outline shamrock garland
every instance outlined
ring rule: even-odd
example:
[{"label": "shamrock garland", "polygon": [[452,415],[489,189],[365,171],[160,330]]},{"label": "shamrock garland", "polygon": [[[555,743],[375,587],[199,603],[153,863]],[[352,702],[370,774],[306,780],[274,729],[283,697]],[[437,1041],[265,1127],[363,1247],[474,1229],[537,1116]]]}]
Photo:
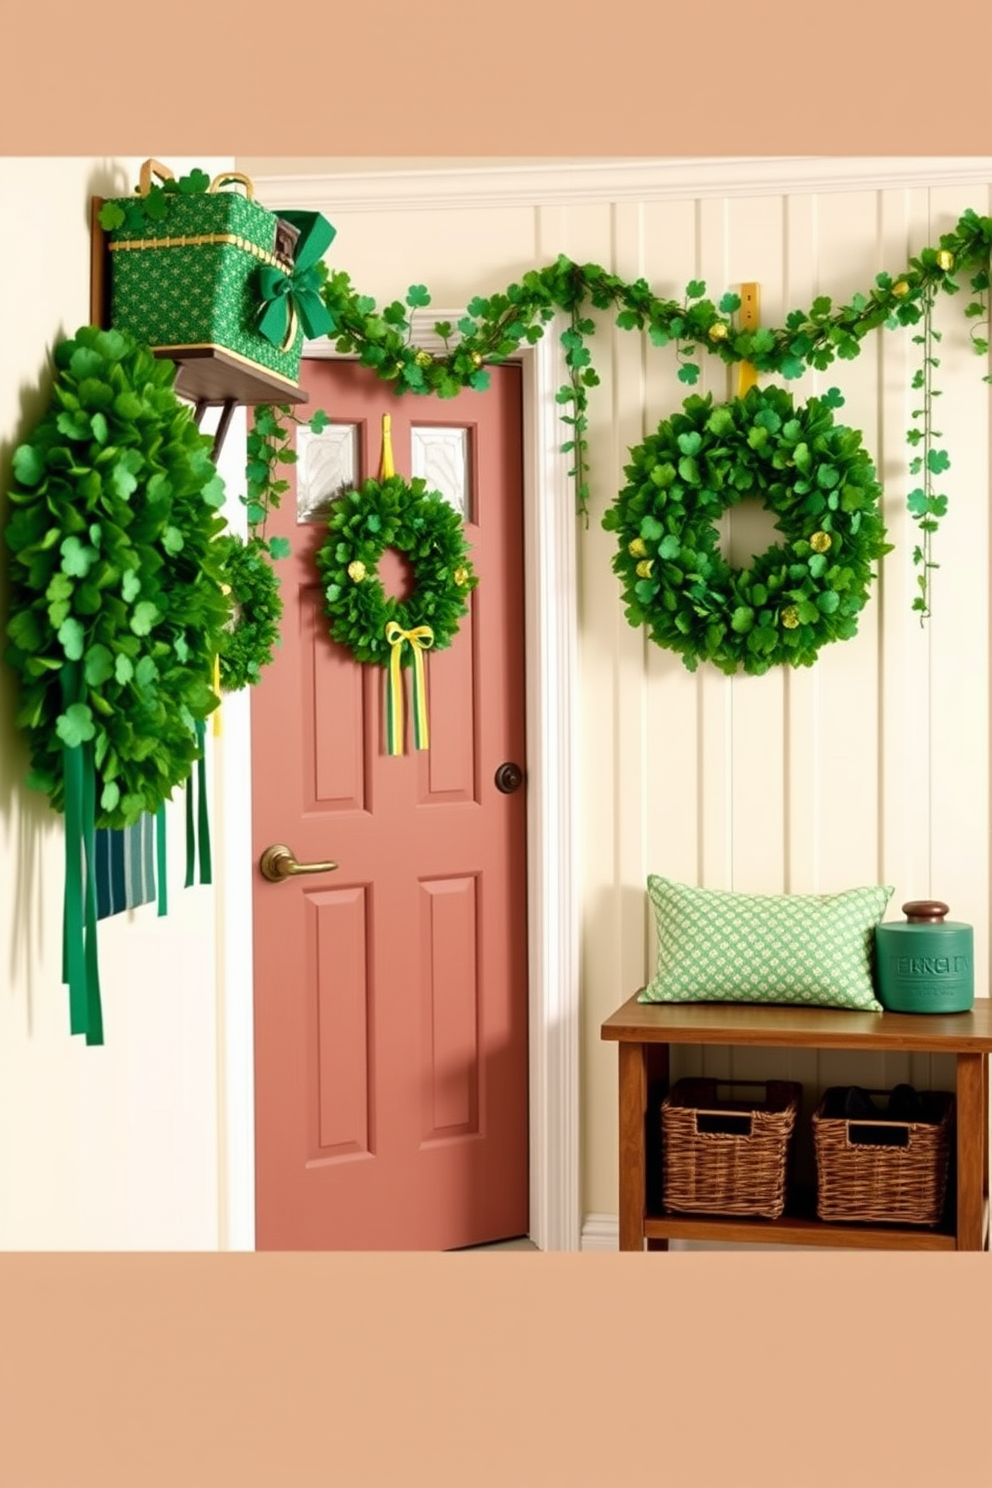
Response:
[{"label": "shamrock garland", "polygon": [[[726,673],[762,674],[778,663],[811,666],[823,644],[855,635],[858,615],[868,598],[872,562],[889,550],[879,509],[880,488],[859,432],[834,424],[831,409],[844,401],[836,390],[797,409],[784,388],[755,386],[741,399],[713,407],[712,397],[693,396],[632,454],[625,472],[630,480],[603,517],[603,528],[617,533],[620,545],[612,566],[622,580],[628,623],[646,626],[654,642],[681,655],[687,669],[694,672],[699,661],[711,661]],[[719,551],[718,519],[748,494],[760,495],[786,539],[755,558],[750,568],[735,571]]]},{"label": "shamrock garland", "polygon": [[424,285],[411,285],[405,299],[379,308],[373,298],[357,293],[345,271],[330,272],[322,291],[337,347],[404,391],[452,398],[465,386],[483,390],[489,382],[485,364],[505,361],[525,343],[536,343],[558,311],[569,317],[560,337],[568,378],[556,395],[569,436],[560,448],[572,454],[578,511],[587,514],[589,493],[587,428],[589,390],[599,383],[588,344],[597,327],[591,312],[613,310],[618,328],[642,331],[654,346],[675,348],[679,380],[692,387],[700,377],[699,352],[718,356],[728,365],[747,361],[762,373],[775,373],[788,380],[859,355],[863,339],[875,330],[923,325],[921,370],[913,382],[924,394],[907,442],[926,446],[910,460],[910,472],[923,478],[907,496],[907,506],[922,536],[912,559],[922,569],[915,609],[929,616],[928,574],[933,565],[931,540],[947,510],[947,497],[934,489],[932,478],[951,467],[947,453],[932,441],[930,369],[938,364],[932,353],[931,311],[938,294],[955,295],[967,283],[964,314],[971,322],[971,344],[979,357],[988,355],[988,296],[992,250],[992,219],[969,208],[935,246],[923,248],[900,273],[878,272],[873,285],[840,306],[820,294],[808,309],[792,309],[781,328],[742,329],[731,322],[741,300],[728,292],[716,302],[706,297],[706,283],[693,279],[679,301],[658,296],[644,278],[629,282],[593,263],[579,264],[562,255],[543,268],[530,270],[497,294],[474,297],[456,326],[441,320],[433,329],[446,345],[443,354],[434,354],[413,345],[410,312],[429,305],[431,297]]},{"label": "shamrock garland", "polygon": [[[325,605],[333,639],[348,648],[358,662],[385,665],[391,651],[384,632],[392,620],[407,631],[428,624],[433,632],[433,650],[449,646],[468,610],[467,597],[478,581],[468,557],[469,550],[460,516],[439,493],[430,491],[420,477],[407,481],[395,474],[379,482],[369,479],[358,489],[341,495],[334,503],[328,521],[328,534],[315,559],[323,580]],[[376,570],[383,553],[391,546],[406,555],[414,568],[415,588],[405,601],[387,596]],[[410,654],[404,654],[403,665],[410,665]]]},{"label": "shamrock garland", "polygon": [[215,509],[223,502],[223,484],[210,458],[211,444],[173,390],[175,367],[119,331],[84,327],[54,349],[56,376],[49,409],[13,458],[12,514],[5,533],[10,559],[11,614],[6,657],[22,681],[16,722],[28,735],[32,764],[28,782],[46,793],[57,811],[65,808],[63,748],[91,747],[98,788],[94,825],[120,828],[155,810],[187,776],[198,753],[196,726],[217,704],[210,677],[231,608],[222,588],[221,553],[213,538],[226,525]]},{"label": "shamrock garland", "polygon": [[273,661],[273,649],[281,640],[279,622],[283,612],[279,580],[269,559],[270,546],[261,536],[253,536],[246,540],[231,532],[218,539],[224,580],[229,589],[235,616],[233,627],[224,632],[219,648],[220,682],[225,691],[236,691],[258,682],[262,668]]}]

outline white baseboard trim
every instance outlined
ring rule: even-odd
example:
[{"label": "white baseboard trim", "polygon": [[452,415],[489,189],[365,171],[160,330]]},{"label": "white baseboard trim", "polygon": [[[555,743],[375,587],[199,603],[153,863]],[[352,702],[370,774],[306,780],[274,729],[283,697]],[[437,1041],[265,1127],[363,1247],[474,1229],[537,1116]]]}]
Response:
[{"label": "white baseboard trim", "polygon": [[[582,1221],[579,1251],[619,1251],[619,1222],[617,1216],[602,1214],[587,1214]],[[750,1243],[746,1245],[698,1241],[673,1241],[670,1248],[674,1251],[713,1252],[768,1251],[779,1252],[820,1252],[828,1247],[813,1247]]]},{"label": "white baseboard trim", "polygon": [[602,1214],[589,1214],[584,1217],[581,1230],[579,1251],[619,1251],[619,1222],[617,1216]]}]

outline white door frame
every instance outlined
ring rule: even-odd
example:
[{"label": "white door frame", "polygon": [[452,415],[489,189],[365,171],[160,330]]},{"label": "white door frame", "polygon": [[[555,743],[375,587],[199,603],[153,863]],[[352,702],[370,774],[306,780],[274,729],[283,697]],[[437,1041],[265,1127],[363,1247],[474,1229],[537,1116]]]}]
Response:
[{"label": "white door frame", "polygon": [[[530,1237],[541,1251],[578,1251],[581,1228],[579,1092],[579,931],[576,786],[577,601],[575,496],[567,459],[558,449],[564,437],[555,393],[566,379],[557,321],[547,324],[543,339],[520,353],[523,376],[525,606],[528,814]],[[219,1244],[221,1249],[254,1250],[253,968],[244,908],[252,896],[250,716],[244,696],[226,700],[218,796],[225,871],[217,890],[221,956],[218,1035],[221,1124]],[[414,319],[415,344],[440,350],[432,328],[438,319],[457,322],[465,311],[435,310]],[[303,356],[336,358],[333,342],[327,339],[305,344]],[[243,439],[230,441],[243,454]]]}]

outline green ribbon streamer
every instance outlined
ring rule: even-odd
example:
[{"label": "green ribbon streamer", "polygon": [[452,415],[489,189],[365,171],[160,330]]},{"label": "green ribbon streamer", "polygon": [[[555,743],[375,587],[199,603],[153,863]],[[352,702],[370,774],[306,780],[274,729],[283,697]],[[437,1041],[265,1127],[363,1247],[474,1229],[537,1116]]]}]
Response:
[{"label": "green ribbon streamer", "polygon": [[[83,920],[84,902],[83,877],[82,784],[82,749],[62,744],[65,806],[65,868],[63,934],[63,982],[69,987],[70,1029],[73,1035],[86,1032],[87,1012],[85,953]],[[66,668],[62,668],[63,708],[68,706]]]},{"label": "green ribbon streamer", "polygon": [[212,884],[212,869],[205,755],[206,726],[202,720],[198,720],[195,725],[199,754],[196,764],[197,805],[194,812],[193,792],[194,788],[194,774],[192,770],[186,787],[186,868],[185,887],[193,886],[199,844],[199,882],[204,885]]},{"label": "green ribbon streamer", "polygon": [[196,852],[196,842],[193,799],[193,773],[191,768],[190,775],[186,783],[185,794],[186,861],[186,865],[184,886],[189,887],[193,884]]},{"label": "green ribbon streamer", "polygon": [[200,754],[197,764],[198,792],[198,823],[200,858],[200,884],[212,884],[212,868],[205,754],[205,735],[206,727],[204,721],[196,721],[196,731]]},{"label": "green ribbon streamer", "polygon": [[[92,743],[62,744],[65,797],[65,873],[63,919],[63,983],[69,987],[70,1033],[84,1035],[88,1045],[104,1044],[98,961],[96,900],[95,803],[95,770]],[[82,673],[78,663],[65,663],[60,672],[63,710],[79,700]]]},{"label": "green ribbon streamer", "polygon": [[317,265],[336,235],[334,227],[319,213],[291,211],[283,211],[278,215],[300,229],[292,274],[271,266],[261,266],[259,273],[259,289],[263,303],[258,319],[258,329],[273,345],[281,346],[286,342],[290,321],[291,308],[295,308],[306,337],[313,339],[328,333],[333,325],[333,319],[320,293],[322,281]]},{"label": "green ribbon streamer", "polygon": [[83,764],[82,775],[83,797],[83,836],[85,860],[85,952],[87,1019],[86,1024],[86,1042],[90,1045],[102,1045],[104,1040],[99,976],[97,930],[96,857],[95,821],[96,813],[96,777],[93,744],[89,742],[82,744]]},{"label": "green ribbon streamer", "polygon": [[157,909],[159,917],[166,916],[168,908],[166,818],[164,801],[159,807],[156,814],[156,854],[158,901]]}]

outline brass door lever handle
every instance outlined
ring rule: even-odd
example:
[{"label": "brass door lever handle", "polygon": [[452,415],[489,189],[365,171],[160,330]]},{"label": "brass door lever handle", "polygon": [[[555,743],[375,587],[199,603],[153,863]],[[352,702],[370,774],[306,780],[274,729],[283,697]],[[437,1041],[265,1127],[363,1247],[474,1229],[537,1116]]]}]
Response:
[{"label": "brass door lever handle", "polygon": [[338,869],[338,863],[331,861],[308,863],[301,863],[297,861],[291,849],[283,844],[274,844],[264,850],[259,861],[259,868],[262,875],[268,882],[279,883],[292,876],[332,871]]}]

